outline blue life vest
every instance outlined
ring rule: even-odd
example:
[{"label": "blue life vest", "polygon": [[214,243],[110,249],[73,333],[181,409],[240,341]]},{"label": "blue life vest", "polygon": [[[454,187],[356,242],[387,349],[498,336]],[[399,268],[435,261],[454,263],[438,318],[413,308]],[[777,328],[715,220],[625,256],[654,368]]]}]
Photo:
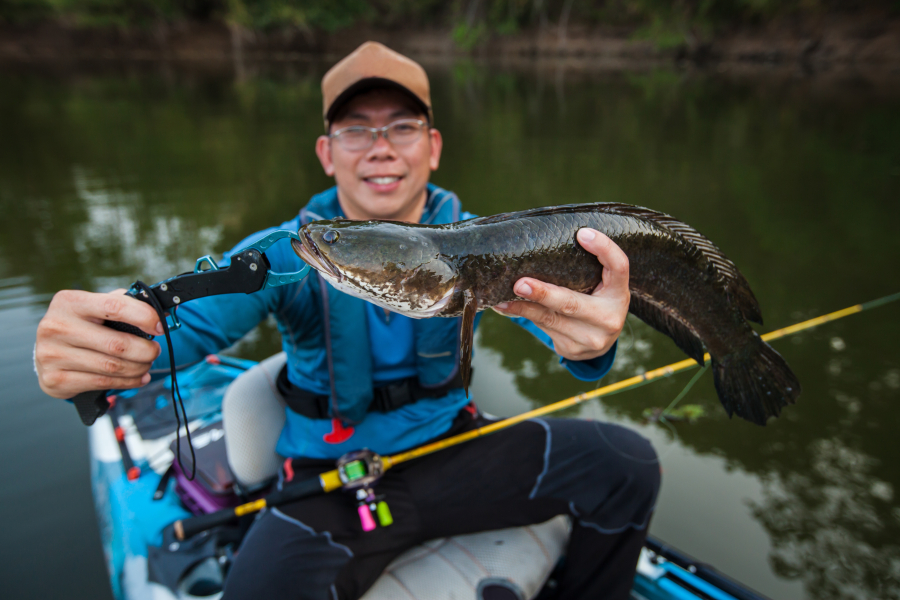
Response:
[{"label": "blue life vest", "polygon": [[[313,296],[322,323],[331,391],[329,415],[351,425],[363,420],[373,399],[372,360],[369,343],[363,343],[368,331],[365,301],[341,292],[316,273],[314,281],[309,281],[307,287]],[[416,353],[416,370],[420,384],[424,387],[439,387],[449,382],[457,375],[459,360],[459,342],[461,318],[432,318],[414,320],[414,333]],[[420,221],[424,224],[444,224],[460,220],[461,204],[456,194],[428,184],[428,201]],[[335,187],[313,197],[300,214],[301,225],[317,220],[343,217]],[[301,371],[312,365],[291,365]]]}]

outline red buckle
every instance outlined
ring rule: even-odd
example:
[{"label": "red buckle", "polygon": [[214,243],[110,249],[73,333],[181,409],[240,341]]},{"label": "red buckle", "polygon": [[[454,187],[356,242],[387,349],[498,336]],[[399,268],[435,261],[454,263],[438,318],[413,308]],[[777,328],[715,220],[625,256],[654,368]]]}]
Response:
[{"label": "red buckle", "polygon": [[221,360],[217,355],[213,354],[210,354],[205,357],[205,361],[209,364],[214,365],[219,365],[221,364]]},{"label": "red buckle", "polygon": [[129,481],[133,481],[139,478],[141,472],[140,467],[134,466],[127,470],[126,476]]},{"label": "red buckle", "polygon": [[332,432],[328,433],[323,436],[323,440],[327,443],[332,444],[339,444],[349,439],[354,434],[354,427],[344,427],[342,423],[339,419],[332,419]]}]

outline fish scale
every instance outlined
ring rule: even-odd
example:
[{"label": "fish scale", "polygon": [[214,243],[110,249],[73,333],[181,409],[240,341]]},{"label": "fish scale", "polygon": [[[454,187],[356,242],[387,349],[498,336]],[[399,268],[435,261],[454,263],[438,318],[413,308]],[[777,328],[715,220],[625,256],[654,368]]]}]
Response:
[{"label": "fish scale", "polygon": [[[334,220],[311,223],[300,229],[302,242],[293,244],[298,254],[339,289],[415,318],[461,316],[460,365],[464,383],[468,384],[475,312],[501,303],[519,299],[512,288],[521,277],[529,277],[579,292],[592,292],[601,281],[603,268],[597,257],[580,246],[575,236],[585,226],[604,232],[629,258],[630,312],[671,338],[680,349],[700,363],[706,350],[710,353],[717,392],[726,411],[761,425],[798,397],[801,386],[782,357],[758,337],[747,320],[762,322],[758,302],[737,267],[710,241],[688,225],[660,212],[624,204],[604,203],[540,208],[435,226],[391,222]],[[578,315],[582,322],[590,315]]]}]

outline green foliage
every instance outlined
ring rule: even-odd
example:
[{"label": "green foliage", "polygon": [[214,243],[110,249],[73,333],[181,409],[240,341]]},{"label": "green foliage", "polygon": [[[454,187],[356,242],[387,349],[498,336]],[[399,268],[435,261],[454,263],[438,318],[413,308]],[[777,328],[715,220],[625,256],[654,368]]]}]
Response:
[{"label": "green foliage", "polygon": [[686,29],[686,25],[683,21],[675,20],[667,20],[660,16],[655,16],[649,24],[636,30],[633,37],[636,39],[645,39],[651,41],[658,49],[666,49],[675,48],[683,45],[687,41],[685,33]]},{"label": "green foliage", "polygon": [[369,19],[373,13],[371,5],[363,0],[228,0],[227,18],[249,28],[263,30],[274,27],[291,26],[307,29],[316,29],[332,32]]},{"label": "green foliage", "polygon": [[68,21],[76,25],[104,27],[113,26],[142,26],[159,19],[171,20],[180,17],[191,18],[203,15],[197,9],[202,2],[194,0],[12,0],[0,0],[0,22],[20,23],[34,21],[59,19]]},{"label": "green foliage", "polygon": [[509,35],[525,29],[560,23],[627,25],[639,28],[636,35],[665,48],[682,45],[688,36],[703,37],[713,29],[731,23],[764,21],[782,15],[830,10],[849,10],[875,6],[900,7],[900,0],[682,0],[675,2],[667,0],[480,0],[458,0],[451,2],[436,0],[0,0],[0,22],[16,23],[46,20],[61,20],[83,26],[144,26],[158,20],[222,20],[258,30],[282,27],[295,27],[332,32],[355,24],[364,23],[382,27],[451,26],[454,41],[462,48],[472,48],[494,35]]},{"label": "green foliage", "polygon": [[461,48],[466,50],[470,50],[486,39],[488,32],[487,26],[483,23],[479,23],[471,27],[465,23],[459,23],[452,31],[452,38],[456,45]]}]

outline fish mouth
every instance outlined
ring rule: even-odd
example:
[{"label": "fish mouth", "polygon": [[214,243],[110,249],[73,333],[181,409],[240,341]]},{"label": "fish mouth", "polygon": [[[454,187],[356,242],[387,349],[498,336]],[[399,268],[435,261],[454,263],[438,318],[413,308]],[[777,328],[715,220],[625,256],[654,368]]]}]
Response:
[{"label": "fish mouth", "polygon": [[291,243],[294,250],[302,260],[317,270],[333,277],[339,281],[343,279],[342,275],[332,262],[320,252],[317,246],[312,239],[308,231],[300,230],[301,240],[292,239]]}]

